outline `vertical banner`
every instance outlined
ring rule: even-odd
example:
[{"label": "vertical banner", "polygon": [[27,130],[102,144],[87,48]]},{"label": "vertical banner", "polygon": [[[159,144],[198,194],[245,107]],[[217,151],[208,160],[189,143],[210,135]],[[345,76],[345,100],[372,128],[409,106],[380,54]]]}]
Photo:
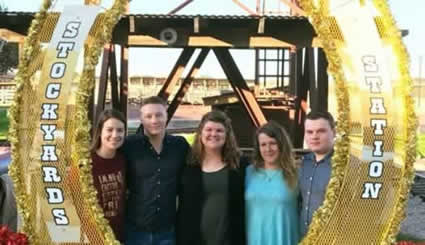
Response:
[{"label": "vertical banner", "polygon": [[408,184],[412,177],[412,159],[409,155],[414,144],[414,130],[415,120],[411,102],[408,98],[410,77],[406,69],[406,54],[401,41],[400,33],[395,27],[385,1],[365,1],[327,0],[311,1],[301,0],[302,5],[308,14],[318,35],[329,60],[329,68],[337,85],[338,113],[338,137],[335,154],[332,160],[332,177],[328,186],[325,202],[315,214],[308,233],[301,244],[389,244],[393,241],[402,217],[408,189]]},{"label": "vertical banner", "polygon": [[51,240],[55,243],[64,242],[79,242],[81,238],[80,229],[81,223],[71,197],[72,191],[65,181],[66,171],[70,164],[66,152],[69,147],[66,143],[65,133],[67,120],[73,120],[72,115],[66,113],[69,108],[68,103],[71,98],[71,86],[75,77],[78,60],[89,32],[100,9],[96,7],[80,6],[67,6],[60,16],[45,55],[40,78],[40,104],[35,108],[40,108],[39,131],[34,137],[33,152],[35,156],[39,154],[40,168],[39,177],[42,181],[42,190],[37,198],[41,209],[40,216],[40,221],[44,222]]},{"label": "vertical banner", "polygon": [[125,9],[128,0],[115,0],[113,6],[103,13],[99,14],[100,8],[89,6],[65,6],[63,14],[47,13],[51,5],[51,0],[44,0],[40,12],[35,15],[28,32],[15,81],[18,87],[10,111],[10,122],[9,139],[12,145],[12,162],[9,168],[9,173],[15,184],[16,199],[22,220],[21,230],[27,235],[31,244],[119,244],[114,235],[98,203],[95,189],[92,184],[91,165],[89,149],[90,139],[90,123],[87,110],[95,82],[95,68],[104,45],[111,40],[113,30]]},{"label": "vertical banner", "polygon": [[67,176],[70,166],[70,160],[69,155],[70,147],[68,143],[67,125],[74,119],[70,112],[75,100],[71,84],[78,82],[78,69],[77,65],[90,29],[100,9],[97,7],[67,6],[60,16],[53,33],[52,38],[44,52],[44,59],[35,94],[25,94],[36,98],[29,109],[34,116],[33,121],[28,118],[21,118],[27,120],[26,124],[29,131],[34,133],[28,135],[26,141],[30,142],[29,152],[22,153],[29,156],[25,169],[28,178],[26,183],[27,191],[36,223],[34,228],[43,244],[48,243],[78,242],[86,240],[82,232],[82,223],[72,197],[71,187],[67,181]]}]

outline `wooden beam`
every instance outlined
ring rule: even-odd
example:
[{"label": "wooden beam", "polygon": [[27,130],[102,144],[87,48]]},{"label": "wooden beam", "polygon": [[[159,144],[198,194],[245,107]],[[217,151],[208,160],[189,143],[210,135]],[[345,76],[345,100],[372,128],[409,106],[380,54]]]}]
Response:
[{"label": "wooden beam", "polygon": [[128,63],[129,51],[128,46],[121,46],[121,58],[120,67],[121,65],[120,72],[120,96],[121,110],[120,110],[124,115],[125,118],[127,118],[127,110],[128,90]]},{"label": "wooden beam", "polygon": [[110,76],[111,88],[111,96],[112,108],[115,109],[119,110],[120,105],[119,101],[118,86],[117,67],[116,60],[116,55],[115,48],[113,44],[111,44],[111,46],[109,58]]},{"label": "wooden beam", "polygon": [[[209,47],[207,48],[223,47],[230,48],[228,47],[251,48],[293,48],[296,46],[294,44],[287,42],[275,37],[267,36],[249,36],[247,40],[244,41],[240,40],[235,40],[239,37],[231,37],[227,39],[235,39],[233,40],[224,40],[220,38],[212,36],[206,35],[189,35],[186,40],[185,46],[190,47]],[[169,45],[165,42],[154,36],[148,35],[129,35],[128,41],[130,46],[139,46],[162,47],[166,47],[168,46],[173,47],[173,45]]]},{"label": "wooden beam", "polygon": [[260,34],[264,34],[265,26],[265,17],[261,17],[258,22],[258,28],[257,33]]},{"label": "wooden beam", "polygon": [[289,111],[290,125],[290,134],[292,142],[295,148],[303,148],[304,128],[304,123],[307,107],[306,109],[307,99],[308,85],[307,81],[303,77],[303,49],[301,48],[296,51],[295,57],[292,58],[294,63],[296,67],[294,68],[295,72],[295,78],[293,94],[295,97],[294,110]]},{"label": "wooden beam", "polygon": [[181,4],[174,9],[169,12],[168,15],[176,14],[177,12],[185,7],[193,1],[194,0],[187,0]]},{"label": "wooden beam", "polygon": [[104,110],[106,97],[106,93],[108,80],[109,60],[111,45],[112,44],[106,44],[104,47],[102,64],[101,69],[98,91],[98,95],[96,107],[96,111],[95,115],[94,122],[97,122],[99,116],[102,111]]},{"label": "wooden beam", "polygon": [[237,95],[245,110],[255,126],[259,127],[267,122],[267,121],[254,95],[250,90],[247,84],[237,66],[228,49],[224,48],[213,48],[214,52],[219,62],[231,85]]},{"label": "wooden beam", "polygon": [[303,78],[306,83],[309,84],[309,104],[311,111],[315,111],[317,106],[318,100],[319,100],[317,92],[316,76],[315,61],[315,52],[314,48],[305,48],[305,56],[304,61],[305,59],[304,71]]},{"label": "wooden beam", "polygon": [[171,103],[169,107],[168,108],[168,119],[167,124],[171,119],[184,97],[196,75],[202,65],[210,50],[209,48],[206,48],[202,49],[188,74],[182,83],[179,89]]},{"label": "wooden beam", "polygon": [[232,0],[232,1],[244,10],[251,15],[255,16],[259,16],[258,15],[257,13],[253,11],[245,5],[238,0]]},{"label": "wooden beam", "polygon": [[297,66],[297,53],[296,49],[291,49],[290,51],[290,55],[289,59],[290,59],[289,65],[290,75],[289,88],[289,92],[291,95],[295,95],[296,94],[297,78],[297,68],[299,69]]},{"label": "wooden beam", "polygon": [[25,38],[25,36],[7,29],[3,28],[0,28],[0,38],[5,40],[8,42],[23,43]]},{"label": "wooden beam", "polygon": [[249,47],[252,48],[293,48],[296,47],[292,44],[278,39],[273,37],[255,36],[251,36],[249,40]]},{"label": "wooden beam", "polygon": [[150,35],[129,35],[128,38],[128,42],[129,46],[155,46],[159,47],[164,46],[168,46],[168,44],[160,39]]},{"label": "wooden beam", "polygon": [[324,49],[318,48],[317,67],[317,90],[318,98],[320,98],[318,101],[318,105],[317,110],[322,111],[328,111],[328,100],[329,80],[327,71],[328,63],[326,56],[323,50]]},{"label": "wooden beam", "polygon": [[290,9],[291,10],[291,15],[293,15],[292,13],[296,13],[296,15],[305,16],[306,16],[306,14],[297,4],[292,1],[294,0],[279,0],[282,2],[287,5]]},{"label": "wooden beam", "polygon": [[[306,78],[309,82],[310,98],[310,107],[312,111],[328,111],[328,84],[327,65],[327,61],[324,53],[322,49],[316,48],[306,48],[306,57],[307,65],[304,69],[304,71],[307,71]],[[315,78],[317,73],[317,79]],[[317,66],[317,72],[316,68]]]},{"label": "wooden beam", "polygon": [[184,49],[183,50],[181,54],[169,75],[163,86],[158,94],[158,96],[162,97],[163,99],[167,101],[174,88],[181,76],[186,66],[194,52],[194,48],[189,47]]},{"label": "wooden beam", "polygon": [[190,36],[188,39],[188,46],[193,46],[212,47],[233,47],[233,44],[219,39],[219,38],[214,37],[210,36]]},{"label": "wooden beam", "polygon": [[200,31],[200,19],[198,15],[197,18],[196,16],[193,20],[193,25],[194,27],[193,26],[194,33],[198,34]]}]

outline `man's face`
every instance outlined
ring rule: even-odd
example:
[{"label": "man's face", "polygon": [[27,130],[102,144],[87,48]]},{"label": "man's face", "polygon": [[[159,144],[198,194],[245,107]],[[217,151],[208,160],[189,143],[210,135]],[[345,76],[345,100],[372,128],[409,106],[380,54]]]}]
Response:
[{"label": "man's face", "polygon": [[326,120],[321,118],[313,120],[307,119],[305,122],[305,133],[304,137],[308,147],[313,153],[322,155],[326,154],[332,150],[334,142],[335,132],[330,126],[329,122]]},{"label": "man's face", "polygon": [[146,104],[141,107],[141,122],[143,125],[145,134],[151,136],[156,136],[164,133],[165,131],[166,124],[167,118],[167,114],[166,107],[160,104]]}]

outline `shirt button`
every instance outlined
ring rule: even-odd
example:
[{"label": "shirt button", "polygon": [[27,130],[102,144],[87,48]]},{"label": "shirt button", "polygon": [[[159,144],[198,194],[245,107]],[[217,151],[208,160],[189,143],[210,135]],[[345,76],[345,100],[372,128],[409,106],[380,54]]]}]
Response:
[{"label": "shirt button", "polygon": [[157,160],[160,160],[160,157],[158,155]]},{"label": "shirt button", "polygon": [[159,195],[158,193],[157,198],[160,198],[160,194]]},{"label": "shirt button", "polygon": [[306,223],[305,221],[305,225],[308,225],[307,221]]},{"label": "shirt button", "polygon": [[159,186],[160,182],[160,181],[158,181],[157,183]]},{"label": "shirt button", "polygon": [[308,207],[304,208],[307,210],[308,210]]},{"label": "shirt button", "polygon": [[309,180],[311,181],[313,178],[314,177],[310,177]]},{"label": "shirt button", "polygon": [[160,210],[160,208],[157,208],[158,213]]},{"label": "shirt button", "polygon": [[310,192],[308,190],[307,195],[310,195]]},{"label": "shirt button", "polygon": [[159,172],[162,170],[159,168],[156,170]]}]

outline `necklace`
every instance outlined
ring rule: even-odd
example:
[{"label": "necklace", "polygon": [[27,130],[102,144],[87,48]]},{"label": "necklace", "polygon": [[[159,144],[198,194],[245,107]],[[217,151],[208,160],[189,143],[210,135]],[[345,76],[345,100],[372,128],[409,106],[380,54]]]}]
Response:
[{"label": "necklace", "polygon": [[280,175],[281,171],[279,170],[268,170],[264,169],[262,172],[264,173],[265,178],[267,182],[271,182],[276,176]]}]

